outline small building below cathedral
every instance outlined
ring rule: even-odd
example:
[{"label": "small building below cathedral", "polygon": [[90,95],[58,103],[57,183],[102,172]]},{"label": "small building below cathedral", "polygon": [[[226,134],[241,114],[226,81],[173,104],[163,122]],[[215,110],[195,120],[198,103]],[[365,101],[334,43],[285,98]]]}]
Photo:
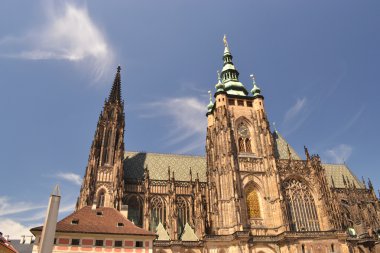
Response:
[{"label": "small building below cathedral", "polygon": [[[124,216],[124,211],[120,212],[113,208],[107,207],[95,208],[97,207],[86,206],[68,216],[57,223],[56,234],[54,241],[53,253],[78,252],[119,252],[142,253],[152,253],[153,241],[157,236],[153,233],[136,226]],[[43,227],[32,228],[31,231],[36,238],[33,248],[33,253],[38,253],[40,239]]]}]

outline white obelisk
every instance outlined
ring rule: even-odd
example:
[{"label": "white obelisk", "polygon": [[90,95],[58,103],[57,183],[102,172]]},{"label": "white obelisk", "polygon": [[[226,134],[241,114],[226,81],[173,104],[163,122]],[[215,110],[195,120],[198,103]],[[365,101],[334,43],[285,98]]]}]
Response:
[{"label": "white obelisk", "polygon": [[43,228],[40,242],[39,253],[51,253],[53,249],[57,220],[59,208],[60,200],[61,196],[60,195],[60,190],[58,185],[56,185],[49,199],[49,203],[45,220]]}]

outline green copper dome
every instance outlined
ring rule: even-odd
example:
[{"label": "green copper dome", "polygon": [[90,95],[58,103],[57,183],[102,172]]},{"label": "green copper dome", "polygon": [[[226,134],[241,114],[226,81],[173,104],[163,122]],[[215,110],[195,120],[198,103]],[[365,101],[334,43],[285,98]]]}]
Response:
[{"label": "green copper dome", "polygon": [[253,87],[251,91],[251,92],[253,95],[253,97],[256,97],[260,95],[261,97],[261,90],[257,85],[255,79],[255,77],[252,73],[250,76],[252,79]]}]

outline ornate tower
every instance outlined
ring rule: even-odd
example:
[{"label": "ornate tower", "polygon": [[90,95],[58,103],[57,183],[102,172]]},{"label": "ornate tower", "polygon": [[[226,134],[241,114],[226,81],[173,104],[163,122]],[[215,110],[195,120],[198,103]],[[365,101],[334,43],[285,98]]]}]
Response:
[{"label": "ornate tower", "polygon": [[239,74],[232,61],[232,54],[224,36],[224,62],[222,71],[218,76],[219,81],[216,86],[215,103],[210,100],[207,116],[208,122],[206,142],[208,183],[209,187],[208,194],[208,228],[210,233],[222,235],[232,234],[237,231],[250,231],[254,234],[274,234],[281,230],[282,220],[278,179],[273,149],[273,140],[270,131],[264,106],[264,100],[252,74],[253,84],[252,95],[251,97],[244,86],[239,80]]},{"label": "ornate tower", "polygon": [[117,71],[111,91],[108,98],[105,102],[103,110],[100,114],[96,130],[89,155],[88,163],[77,203],[77,209],[96,203],[97,206],[114,207],[120,210],[124,188],[123,169],[124,147],[124,127],[125,123],[123,110],[124,106],[124,102],[121,97],[121,90],[120,65]]}]

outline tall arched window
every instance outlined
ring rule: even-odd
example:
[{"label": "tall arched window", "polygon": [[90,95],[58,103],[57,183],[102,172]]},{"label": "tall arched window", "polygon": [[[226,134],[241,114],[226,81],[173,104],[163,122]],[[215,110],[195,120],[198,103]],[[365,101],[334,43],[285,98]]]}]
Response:
[{"label": "tall arched window", "polygon": [[284,187],[286,198],[286,202],[288,218],[290,222],[290,229],[293,231],[319,231],[320,229],[317,213],[313,197],[310,192],[306,184],[305,184],[299,180],[292,179],[285,182]]},{"label": "tall arched window", "polygon": [[240,137],[239,140],[239,151],[241,152],[245,152],[245,146],[243,138]]},{"label": "tall arched window", "polygon": [[251,145],[250,135],[248,127],[243,123],[240,123],[240,124],[237,129],[237,130],[239,137],[238,142],[239,148],[239,152],[250,153],[252,152]]},{"label": "tall arched window", "polygon": [[105,201],[105,192],[106,191],[102,190],[98,193],[97,204],[98,202],[97,206],[100,207],[104,207]]},{"label": "tall arched window", "polygon": [[160,222],[164,225],[165,225],[166,209],[165,205],[163,201],[160,197],[159,197],[156,196],[151,199],[151,220],[150,225],[151,231],[156,232],[156,229],[158,225]]},{"label": "tall arched window", "polygon": [[185,199],[182,198],[182,197],[178,197],[176,203],[176,207],[178,212],[177,221],[177,231],[179,236],[181,235],[185,227],[185,226],[189,219],[189,209]]},{"label": "tall arched window", "polygon": [[260,205],[258,192],[257,191],[253,186],[249,186],[246,190],[246,199],[248,215],[249,218],[252,219],[262,218],[261,215]]},{"label": "tall arched window", "polygon": [[245,140],[245,144],[246,152],[251,153],[252,152],[251,147],[251,142],[249,138],[246,138]]},{"label": "tall arched window", "polygon": [[129,198],[126,203],[128,206],[128,218],[129,220],[134,222],[134,224],[140,227],[142,227],[142,216],[143,212],[141,200],[140,198],[136,196],[133,196]]}]

